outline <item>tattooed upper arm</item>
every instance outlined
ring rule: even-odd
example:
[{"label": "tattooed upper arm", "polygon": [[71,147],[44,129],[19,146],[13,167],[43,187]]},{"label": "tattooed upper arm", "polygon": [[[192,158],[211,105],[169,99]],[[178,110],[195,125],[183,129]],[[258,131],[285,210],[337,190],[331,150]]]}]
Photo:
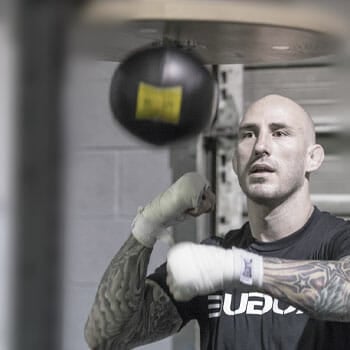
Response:
[{"label": "tattooed upper arm", "polygon": [[117,335],[106,340],[93,350],[125,350],[134,348],[134,347],[150,343],[160,340],[177,332],[182,324],[182,320],[170,298],[156,282],[150,280],[146,280],[145,293],[145,299],[138,315],[135,315],[127,324],[126,330],[121,337]]}]

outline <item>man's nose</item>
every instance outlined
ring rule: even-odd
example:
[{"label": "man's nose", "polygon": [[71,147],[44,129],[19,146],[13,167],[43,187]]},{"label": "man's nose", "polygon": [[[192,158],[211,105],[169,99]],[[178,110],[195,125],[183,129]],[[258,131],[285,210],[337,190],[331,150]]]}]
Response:
[{"label": "man's nose", "polygon": [[264,133],[260,133],[256,140],[254,151],[256,156],[259,156],[265,154],[270,155],[271,147],[269,136],[269,135]]}]

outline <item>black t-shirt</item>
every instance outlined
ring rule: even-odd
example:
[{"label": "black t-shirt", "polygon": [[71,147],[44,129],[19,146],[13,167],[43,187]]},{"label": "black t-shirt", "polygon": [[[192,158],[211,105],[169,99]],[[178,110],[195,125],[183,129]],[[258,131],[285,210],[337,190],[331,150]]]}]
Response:
[{"label": "black t-shirt", "polygon": [[[174,300],[166,284],[166,269],[164,263],[155,273],[148,277],[159,284],[171,298],[183,320],[183,326],[191,319],[196,319],[200,325],[201,350],[237,350],[244,349],[285,350],[300,349],[305,350],[350,349],[350,323],[331,322],[312,319],[305,313],[264,293],[250,291],[244,287],[212,293],[211,295],[194,297],[191,301],[182,303]],[[283,239],[269,243],[258,242],[252,237],[248,222],[239,230],[230,231],[223,239],[215,237],[206,240],[203,244],[217,245],[226,248],[236,246],[264,256],[298,260],[337,260],[350,254],[350,223],[325,212],[321,212],[316,207],[314,212],[303,228]]]}]

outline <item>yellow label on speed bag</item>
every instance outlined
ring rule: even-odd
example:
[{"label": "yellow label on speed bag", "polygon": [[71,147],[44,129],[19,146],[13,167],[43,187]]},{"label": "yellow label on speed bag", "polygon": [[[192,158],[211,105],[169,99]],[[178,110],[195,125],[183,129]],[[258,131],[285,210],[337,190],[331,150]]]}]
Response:
[{"label": "yellow label on speed bag", "polygon": [[153,120],[157,120],[165,123],[178,124],[180,120],[181,107],[182,101],[182,87],[179,86],[160,88],[140,81],[138,89],[136,112],[136,119]]}]

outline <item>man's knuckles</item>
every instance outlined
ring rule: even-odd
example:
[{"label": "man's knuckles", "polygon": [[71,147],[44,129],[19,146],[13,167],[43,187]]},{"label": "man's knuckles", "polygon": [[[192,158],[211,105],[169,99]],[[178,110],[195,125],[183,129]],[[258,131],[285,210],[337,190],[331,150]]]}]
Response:
[{"label": "man's knuckles", "polygon": [[198,207],[200,202],[200,198],[202,194],[209,186],[208,181],[199,174],[194,172],[192,173],[187,173],[180,178],[175,184],[174,188],[176,193],[178,197],[178,201],[183,203],[182,204],[186,207],[185,210]]}]

